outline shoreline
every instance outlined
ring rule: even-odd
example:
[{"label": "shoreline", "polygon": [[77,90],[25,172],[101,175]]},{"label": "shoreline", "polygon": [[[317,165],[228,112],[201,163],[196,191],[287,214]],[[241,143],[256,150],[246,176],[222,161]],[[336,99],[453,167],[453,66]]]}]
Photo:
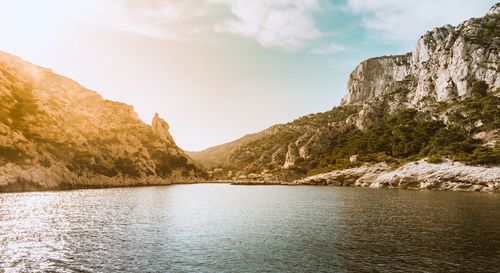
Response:
[{"label": "shoreline", "polygon": [[110,189],[132,188],[161,187],[180,185],[204,184],[232,184],[229,182],[181,182],[177,183],[163,184],[148,184],[126,185],[122,186],[118,185],[98,187],[83,187],[71,188],[49,189],[26,190],[22,191],[1,191],[0,189],[0,194],[17,193],[35,193],[40,192],[38,193],[49,192],[64,192],[68,191],[87,190]]},{"label": "shoreline", "polygon": [[464,193],[473,192],[480,193],[499,194],[500,191],[486,191],[459,189],[424,188],[409,188],[387,187],[370,187],[354,185],[347,186],[328,184],[312,184],[283,182],[277,181],[272,182],[268,181],[246,181],[242,182],[238,181],[228,182],[229,181],[220,182],[214,181],[208,182],[185,182],[165,184],[148,184],[126,185],[121,186],[117,185],[113,186],[95,187],[64,188],[56,189],[42,189],[18,191],[0,191],[0,194],[29,193],[63,192],[83,190],[115,189],[130,188],[164,187],[170,186],[181,185],[208,184],[220,184],[234,186],[283,186],[298,187],[302,186],[321,187],[344,187],[364,189],[383,190],[400,190],[411,191],[434,192],[453,192]]},{"label": "shoreline", "polygon": [[107,177],[91,175],[79,176],[66,172],[64,176],[45,168],[33,168],[21,171],[17,170],[8,174],[0,172],[0,193],[38,192],[55,191],[64,191],[84,189],[98,189],[179,185],[188,184],[228,184],[238,186],[264,186],[269,185],[292,186],[306,185],[315,186],[333,186],[379,188],[417,190],[444,191],[479,192],[500,193],[500,166],[484,167],[466,165],[453,162],[447,162],[436,164],[422,160],[408,163],[395,169],[390,168],[387,164],[381,163],[323,173],[292,181],[262,180],[216,180],[208,181],[199,177],[184,177],[176,175],[167,178],[163,178],[151,176],[139,178],[119,177]]},{"label": "shoreline", "polygon": [[231,184],[238,185],[303,185],[326,186],[361,187],[418,190],[451,191],[458,191],[471,192],[469,191],[500,193],[500,166],[483,167],[477,166],[470,166],[455,162],[430,163],[425,160],[420,160],[405,164],[395,169],[392,168],[385,163],[381,163],[323,173],[288,182],[274,181],[236,181]]}]

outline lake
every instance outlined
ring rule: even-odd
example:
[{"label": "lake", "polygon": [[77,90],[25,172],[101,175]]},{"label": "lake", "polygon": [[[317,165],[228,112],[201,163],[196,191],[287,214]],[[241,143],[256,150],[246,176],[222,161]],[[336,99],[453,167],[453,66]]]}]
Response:
[{"label": "lake", "polygon": [[194,184],[154,187],[81,190],[54,192],[12,193],[0,194],[0,271],[11,272],[367,272],[500,272],[500,194],[390,190],[357,188],[299,186],[236,186],[225,184]]}]

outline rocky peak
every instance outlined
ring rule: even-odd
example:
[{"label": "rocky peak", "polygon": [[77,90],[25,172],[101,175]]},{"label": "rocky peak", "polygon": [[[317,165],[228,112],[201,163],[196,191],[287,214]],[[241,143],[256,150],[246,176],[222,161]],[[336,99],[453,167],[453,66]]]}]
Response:
[{"label": "rocky peak", "polygon": [[497,4],[493,5],[487,13],[487,15],[491,16],[492,15],[496,15],[500,14],[500,3],[495,3]]},{"label": "rocky peak", "polygon": [[[470,19],[455,27],[448,25],[436,28],[420,37],[413,52],[405,55],[374,58],[361,63],[350,75],[347,87],[347,93],[342,101],[342,105],[361,105],[378,100],[386,100],[390,109],[406,106],[417,108],[427,105],[431,102],[461,100],[470,97],[470,88],[475,81],[484,81],[489,87],[489,91],[500,85],[500,75],[499,71],[500,57],[500,31],[498,27],[500,19],[500,5],[496,3],[484,17]],[[402,100],[390,101],[390,97],[396,93],[405,95]]]},{"label": "rocky peak", "polygon": [[161,118],[160,117],[158,113],[155,113],[152,123],[152,129],[154,133],[155,134],[163,140],[172,143],[174,142],[172,137],[169,132],[169,126],[167,122]]}]

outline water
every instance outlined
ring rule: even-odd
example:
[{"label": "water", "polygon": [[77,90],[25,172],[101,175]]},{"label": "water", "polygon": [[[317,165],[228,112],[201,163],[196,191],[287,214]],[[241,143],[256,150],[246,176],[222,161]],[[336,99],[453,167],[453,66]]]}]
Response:
[{"label": "water", "polygon": [[364,272],[500,272],[500,198],[499,194],[380,190],[335,187],[239,186],[207,184],[159,187],[131,188],[55,192],[0,194],[0,272],[53,272]]}]

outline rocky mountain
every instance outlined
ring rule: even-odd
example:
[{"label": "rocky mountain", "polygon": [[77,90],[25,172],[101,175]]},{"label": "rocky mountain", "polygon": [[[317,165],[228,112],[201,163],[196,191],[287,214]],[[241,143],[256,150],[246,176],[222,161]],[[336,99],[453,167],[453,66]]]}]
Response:
[{"label": "rocky mountain", "polygon": [[500,187],[500,174],[497,167],[500,163],[499,135],[500,131],[500,27],[500,4],[495,4],[484,17],[470,19],[455,27],[449,25],[433,29],[420,38],[413,52],[399,56],[386,56],[369,59],[361,63],[350,75],[345,96],[340,105],[327,112],[309,115],[286,124],[276,125],[262,132],[190,155],[211,169],[210,173],[214,179],[230,179],[244,181],[292,181],[316,174],[354,168],[367,168],[375,164],[385,163],[390,170],[424,159],[433,164],[448,161],[494,168],[493,183]]},{"label": "rocky mountain", "polygon": [[38,190],[120,186],[168,184],[177,182],[202,181],[203,173],[175,143],[169,132],[169,125],[156,114],[151,126],[143,123],[130,105],[104,99],[98,94],[65,77],[55,74],[51,70],[36,66],[4,52],[0,52],[0,191]]}]

